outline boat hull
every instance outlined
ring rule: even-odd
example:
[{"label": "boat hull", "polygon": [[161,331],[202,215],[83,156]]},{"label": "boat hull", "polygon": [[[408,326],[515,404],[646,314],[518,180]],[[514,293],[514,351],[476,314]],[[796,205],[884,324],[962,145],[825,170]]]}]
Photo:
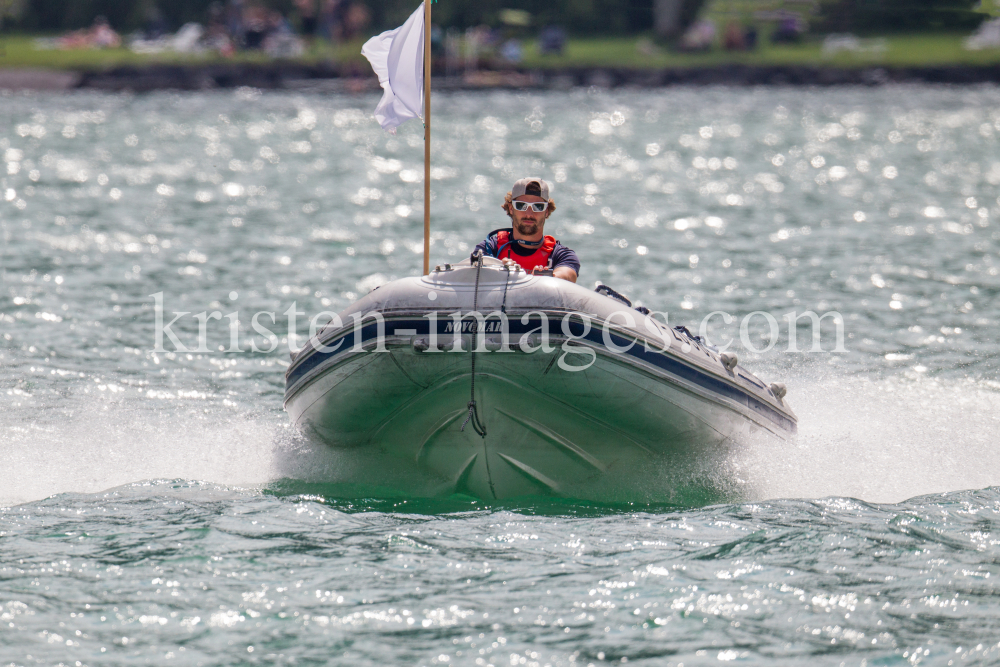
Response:
[{"label": "boat hull", "polygon": [[[603,358],[583,373],[566,373],[541,352],[509,359],[481,355],[475,378],[476,409],[487,434],[481,437],[467,421],[472,380],[467,355],[442,355],[433,358],[402,348],[352,361],[317,381],[300,399],[289,404],[293,419],[313,441],[352,451],[353,470],[366,469],[371,487],[394,486],[400,494],[438,496],[462,493],[486,500],[541,495],[612,501],[673,499],[678,488],[695,485],[725,487],[719,474],[732,447],[762,429],[729,408],[707,402],[696,394]],[[361,375],[379,378],[375,386],[360,386],[354,378]],[[379,406],[373,410],[368,392],[379,393]]]},{"label": "boat hull", "polygon": [[[380,315],[323,331],[289,368],[285,407],[295,424],[311,439],[343,454],[342,482],[410,496],[468,495],[490,501],[540,495],[604,501],[672,502],[692,493],[728,497],[739,496],[739,483],[726,470],[732,452],[757,437],[787,438],[795,429],[795,417],[747,371],[725,369],[716,354],[668,329],[660,328],[659,348],[639,329],[609,325],[623,306],[603,296],[581,303],[566,298],[564,285],[544,283],[509,300],[492,278],[471,295],[459,282],[429,284],[446,302],[433,309],[387,289],[376,303],[362,304],[355,312]],[[492,317],[476,319],[468,314],[474,303],[495,309]],[[453,319],[438,320],[440,306],[458,306]],[[484,434],[477,433],[469,408],[472,399]],[[592,297],[573,285],[569,296]]]}]

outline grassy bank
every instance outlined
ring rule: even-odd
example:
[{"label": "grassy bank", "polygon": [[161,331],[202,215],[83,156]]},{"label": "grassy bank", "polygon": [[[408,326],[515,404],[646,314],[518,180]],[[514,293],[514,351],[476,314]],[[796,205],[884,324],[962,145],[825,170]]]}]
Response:
[{"label": "grassy bank", "polygon": [[966,65],[986,65],[1000,63],[1000,49],[971,51],[962,48],[966,35],[931,34],[892,36],[877,41],[862,40],[863,51],[854,53],[842,52],[830,56],[823,53],[822,40],[814,39],[793,45],[761,44],[755,51],[734,53],[718,49],[704,53],[691,54],[671,52],[654,46],[645,39],[607,39],[571,40],[563,57],[539,56],[533,45],[525,49],[525,65],[531,67],[589,66],[618,66],[640,68],[699,67],[733,64],[760,65],[823,65],[841,67],[866,67],[875,64],[889,66]]},{"label": "grassy bank", "polygon": [[[677,53],[654,45],[646,38],[583,38],[570,40],[562,56],[540,56],[533,42],[525,44],[523,66],[531,68],[586,67],[669,68],[704,67],[730,64],[765,65],[822,65],[846,68],[880,65],[896,67],[940,65],[985,65],[1000,64],[1000,49],[969,51],[963,48],[965,35],[940,34],[890,36],[879,40],[863,40],[863,50],[858,52],[840,52],[832,56],[823,53],[821,40],[815,39],[794,45],[761,44],[754,52],[731,53],[718,49],[704,53]],[[36,48],[32,37],[24,36],[0,36],[0,68],[99,69],[122,65],[138,66],[163,63],[196,65],[221,62],[256,63],[269,61],[262,53],[242,53],[227,59],[212,55],[157,54],[153,55],[137,54],[125,49],[59,51]],[[360,50],[363,39],[335,46],[317,44],[298,60],[305,62],[330,61],[365,65]]]}]

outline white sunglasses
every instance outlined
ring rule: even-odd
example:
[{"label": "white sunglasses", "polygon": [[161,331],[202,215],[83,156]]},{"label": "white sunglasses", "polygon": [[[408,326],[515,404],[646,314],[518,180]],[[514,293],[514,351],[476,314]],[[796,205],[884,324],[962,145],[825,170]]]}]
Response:
[{"label": "white sunglasses", "polygon": [[518,201],[514,200],[512,203],[514,209],[518,211],[526,211],[530,208],[533,212],[540,213],[545,211],[548,206],[548,202],[532,202]]}]

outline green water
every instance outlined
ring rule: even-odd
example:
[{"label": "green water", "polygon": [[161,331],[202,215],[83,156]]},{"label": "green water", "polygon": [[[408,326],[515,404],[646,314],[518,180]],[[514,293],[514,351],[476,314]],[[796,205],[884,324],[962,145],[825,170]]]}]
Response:
[{"label": "green water", "polygon": [[[432,264],[462,257],[504,218],[498,204],[511,181],[528,173],[550,179],[558,209],[547,230],[580,253],[583,285],[605,282],[680,323],[696,324],[710,313],[837,311],[845,316],[845,352],[824,332],[821,352],[789,352],[785,331],[765,354],[743,349],[737,326],[712,319],[713,340],[732,339],[742,362],[766,381],[786,381],[801,433],[791,443],[764,443],[733,453],[708,484],[664,491],[663,503],[603,506],[566,499],[490,504],[461,497],[431,501],[399,497],[373,480],[340,479],[345,459],[294,434],[281,407],[289,340],[285,311],[337,311],[379,283],[421,271],[422,143],[416,125],[386,136],[370,116],[377,98],[278,93],[5,95],[0,143],[0,560],[0,665],[265,664],[561,665],[580,664],[991,664],[997,662],[998,391],[1000,95],[996,88],[925,87],[867,89],[668,89],[659,91],[445,94],[435,97]],[[153,294],[159,293],[168,312],[188,311],[173,329],[193,347],[200,312],[240,313],[242,352],[229,351],[228,321],[209,321],[206,351],[154,352]],[[274,351],[253,331],[247,321],[255,311],[275,312]],[[307,334],[309,320],[301,316],[292,333]],[[739,487],[739,503],[717,489]]]}]

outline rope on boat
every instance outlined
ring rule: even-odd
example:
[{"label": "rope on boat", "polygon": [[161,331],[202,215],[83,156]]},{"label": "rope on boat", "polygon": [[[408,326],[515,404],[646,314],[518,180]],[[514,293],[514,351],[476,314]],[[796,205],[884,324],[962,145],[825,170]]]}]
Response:
[{"label": "rope on boat", "polygon": [[507,293],[511,271],[511,265],[507,264],[504,268],[506,269],[507,273],[504,290],[500,313],[505,314],[506,312],[506,301]]},{"label": "rope on boat", "polygon": [[[476,338],[478,332],[473,336],[472,348],[470,352],[471,364],[471,385],[470,400],[468,404],[469,413],[460,430],[464,432],[465,427],[471,421],[475,432],[485,439],[486,435],[486,430],[479,417],[475,397],[475,386]],[[475,284],[473,312],[478,314],[478,289],[481,271],[483,264],[483,256],[482,251],[478,250],[473,255],[477,265]]]}]

